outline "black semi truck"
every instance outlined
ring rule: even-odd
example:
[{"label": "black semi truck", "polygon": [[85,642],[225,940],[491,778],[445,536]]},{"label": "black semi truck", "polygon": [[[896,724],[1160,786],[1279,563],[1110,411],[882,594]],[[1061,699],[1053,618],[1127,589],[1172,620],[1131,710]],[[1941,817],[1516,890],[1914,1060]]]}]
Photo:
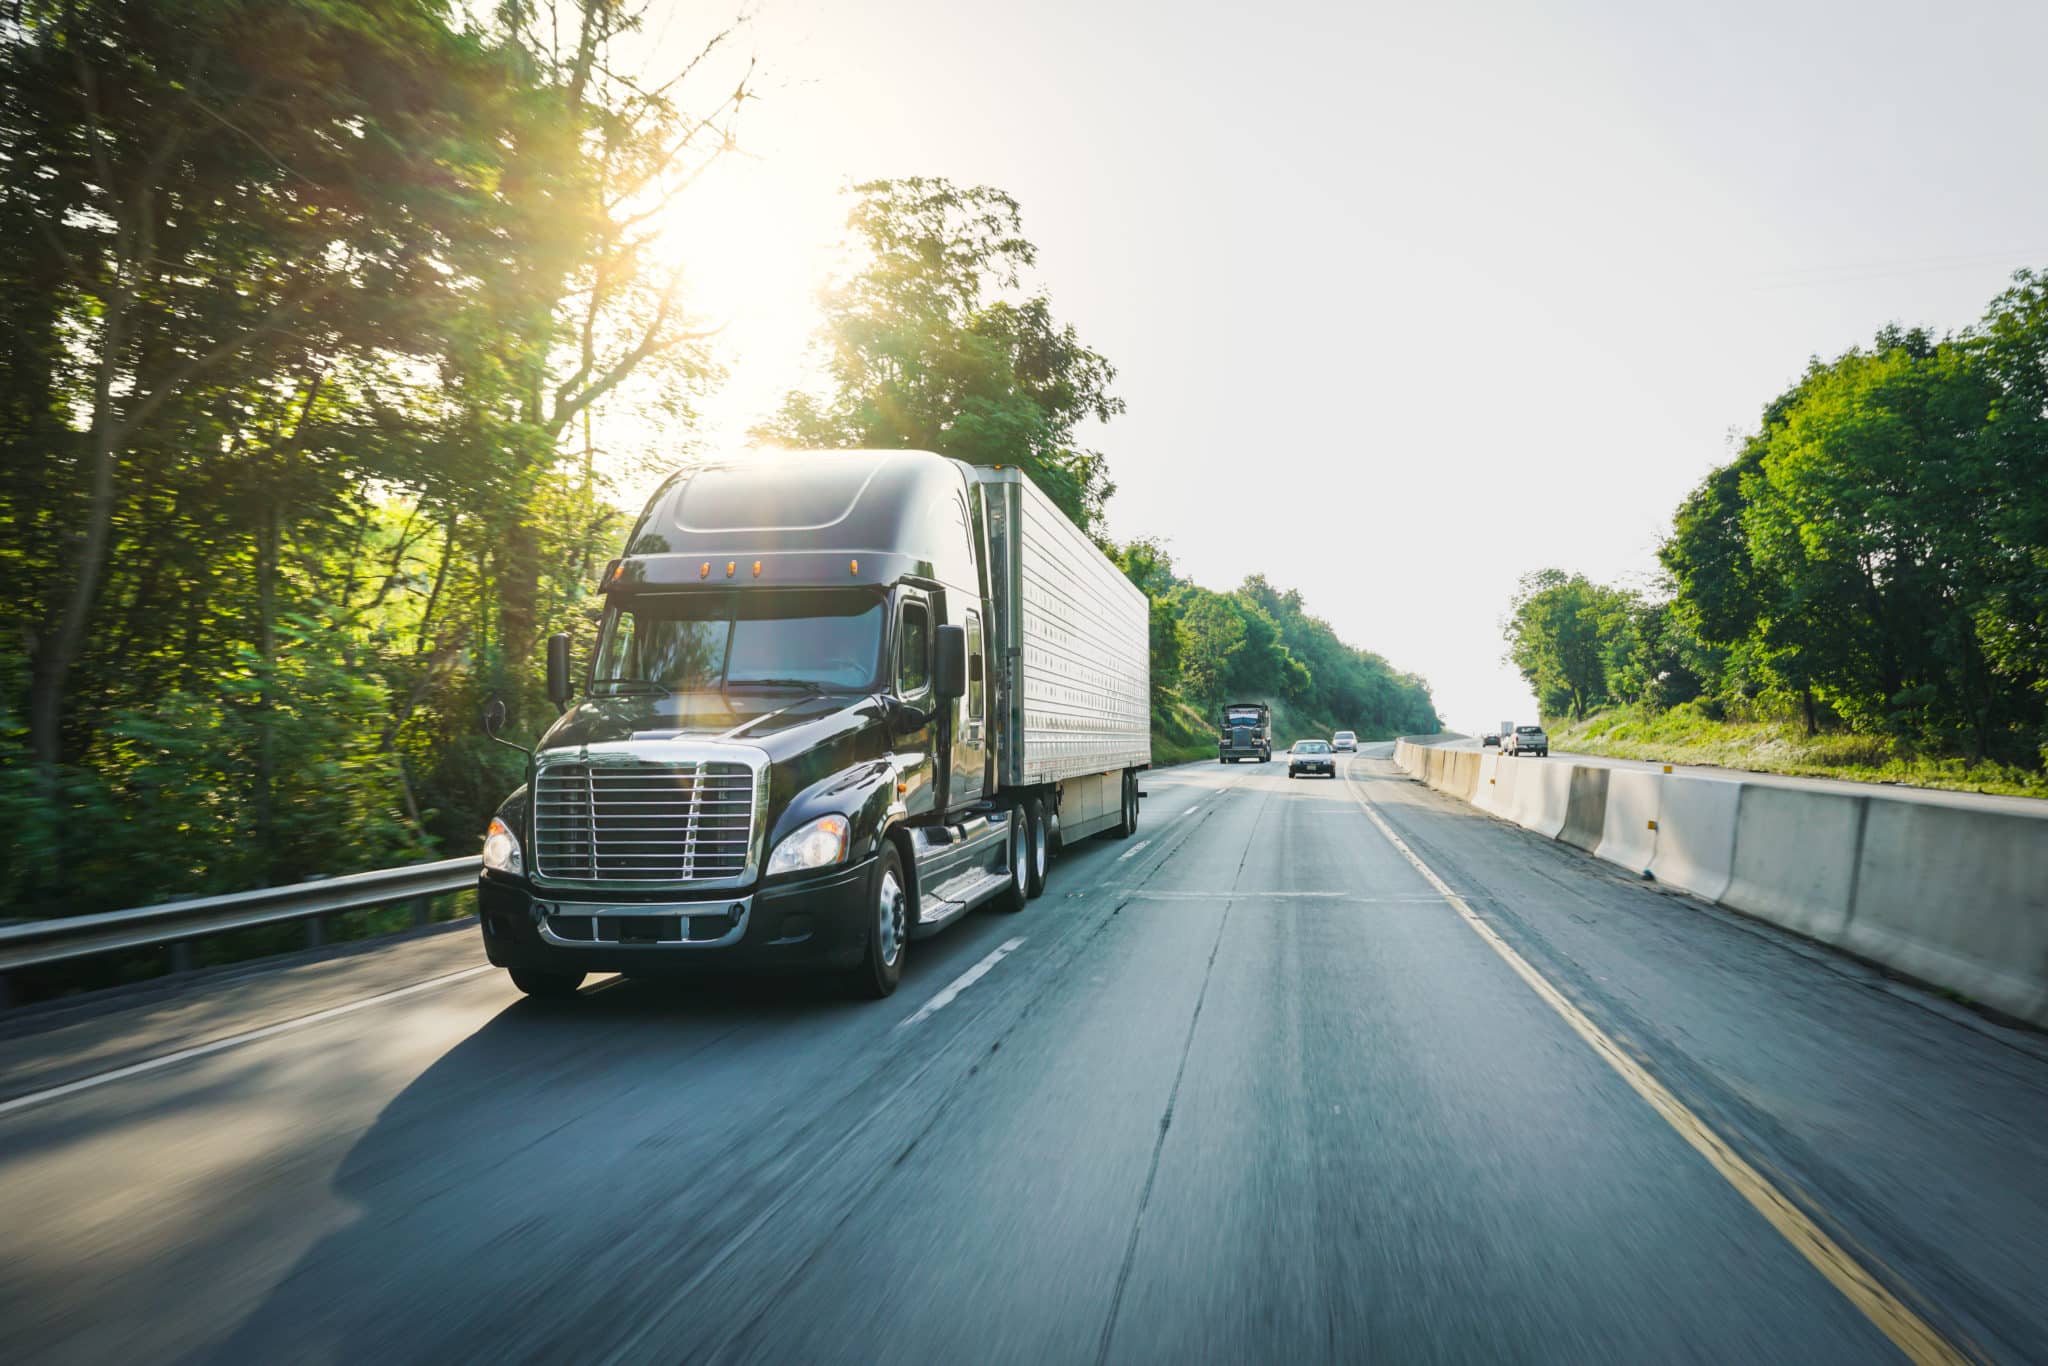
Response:
[{"label": "black semi truck", "polygon": [[1263,763],[1270,761],[1272,749],[1270,707],[1264,702],[1240,702],[1227,705],[1223,711],[1221,736],[1219,742],[1219,761],[1227,763],[1250,759]]},{"label": "black semi truck", "polygon": [[[548,692],[561,713],[530,754],[525,783],[502,804],[486,835],[478,905],[488,957],[530,995],[568,996],[592,971],[664,976],[715,968],[843,971],[862,994],[885,997],[898,985],[907,945],[984,903],[1015,912],[1040,892],[1057,845],[1098,832],[1127,837],[1139,824],[1138,772],[1150,766],[1148,610],[1144,595],[1017,470],[979,467],[920,451],[764,454],[675,475],[655,493],[605,577],[603,621],[577,697],[563,635],[547,642]],[[494,702],[485,727],[497,737],[506,717]]]}]

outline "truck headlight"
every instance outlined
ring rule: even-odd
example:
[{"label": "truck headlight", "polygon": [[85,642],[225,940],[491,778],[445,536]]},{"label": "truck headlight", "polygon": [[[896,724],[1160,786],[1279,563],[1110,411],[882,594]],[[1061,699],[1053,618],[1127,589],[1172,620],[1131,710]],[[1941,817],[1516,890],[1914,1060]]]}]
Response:
[{"label": "truck headlight", "polygon": [[843,861],[848,849],[849,822],[843,816],[829,815],[808,822],[786,836],[774,849],[766,869],[767,876],[828,866]]},{"label": "truck headlight", "polygon": [[482,863],[485,869],[517,876],[523,874],[523,859],[519,844],[511,829],[501,820],[494,817],[489,824],[482,850]]}]

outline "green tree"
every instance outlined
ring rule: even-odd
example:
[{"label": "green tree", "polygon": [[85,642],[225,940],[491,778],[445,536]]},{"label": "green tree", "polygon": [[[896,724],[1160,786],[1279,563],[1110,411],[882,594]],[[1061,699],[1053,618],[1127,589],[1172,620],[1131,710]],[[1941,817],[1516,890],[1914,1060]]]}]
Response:
[{"label": "green tree", "polygon": [[1116,371],[1104,357],[1081,344],[1073,327],[1056,321],[1046,294],[1024,290],[1024,275],[1036,258],[1015,199],[990,186],[960,188],[943,179],[911,178],[858,184],[848,224],[863,259],[859,270],[825,293],[819,346],[831,387],[824,397],[795,391],[755,434],[765,440],[806,447],[926,448],[977,464],[1018,466],[1079,525],[1092,527],[1113,490],[1103,456],[1080,445],[1079,429],[1086,420],[1106,421],[1125,409],[1110,390]]},{"label": "green tree", "polygon": [[1627,617],[1620,611],[1627,601],[1619,592],[1556,569],[1548,569],[1525,575],[1514,598],[1507,627],[1508,657],[1534,690],[1545,715],[1578,718],[1609,699],[1606,661],[1611,657],[1603,632]]}]

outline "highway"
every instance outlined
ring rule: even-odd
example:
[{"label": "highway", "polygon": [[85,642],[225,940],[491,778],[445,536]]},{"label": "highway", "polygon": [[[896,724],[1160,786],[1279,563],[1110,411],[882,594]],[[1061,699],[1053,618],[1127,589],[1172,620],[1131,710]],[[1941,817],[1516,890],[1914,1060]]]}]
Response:
[{"label": "highway", "polygon": [[1192,765],[1148,774],[1140,834],[1072,848],[1021,915],[980,912],[914,950],[898,995],[865,1005],[813,982],[591,983],[573,1003],[523,1001],[463,927],[176,988],[23,1013],[0,1027],[0,1348],[9,1361],[1631,1362],[2048,1361],[2048,1045],[1761,925],[1674,894],[1466,807],[1397,773],[1384,745],[1365,747],[1338,781],[1288,781],[1284,765]]}]

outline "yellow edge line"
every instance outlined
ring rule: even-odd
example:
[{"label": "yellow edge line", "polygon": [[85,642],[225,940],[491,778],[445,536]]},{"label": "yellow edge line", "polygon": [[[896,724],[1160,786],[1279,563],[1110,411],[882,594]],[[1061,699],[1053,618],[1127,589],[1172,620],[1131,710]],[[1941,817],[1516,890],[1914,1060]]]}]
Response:
[{"label": "yellow edge line", "polygon": [[1846,1298],[1915,1363],[1968,1365],[1973,1359],[1955,1347],[1904,1304],[1813,1221],[1730,1147],[1719,1135],[1631,1057],[1532,966],[1406,845],[1350,780],[1348,766],[1346,786],[1379,831],[1433,887],[1477,935],[1608,1064]]}]

